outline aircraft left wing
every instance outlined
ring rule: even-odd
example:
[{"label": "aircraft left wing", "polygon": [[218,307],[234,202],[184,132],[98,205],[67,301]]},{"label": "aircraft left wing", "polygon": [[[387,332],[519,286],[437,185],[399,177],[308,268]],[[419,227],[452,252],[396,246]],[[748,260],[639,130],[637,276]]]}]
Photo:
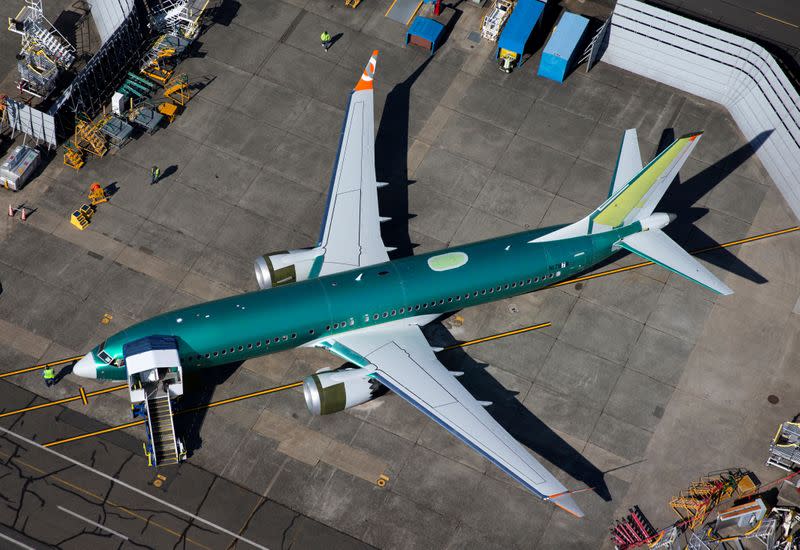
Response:
[{"label": "aircraft left wing", "polygon": [[321,344],[330,351],[352,363],[354,355],[364,359],[361,366],[372,369],[371,376],[402,397],[504,471],[539,498],[548,501],[578,517],[584,516],[565,487],[549,472],[516,440],[503,428],[494,419],[436,358],[418,325],[395,326],[378,327],[336,336],[335,343]]},{"label": "aircraft left wing", "polygon": [[325,250],[320,275],[324,275],[389,261],[387,250],[381,238],[378,204],[374,146],[375,138],[374,129],[373,80],[379,51],[375,50],[351,94],[340,138],[339,147],[330,186],[326,214],[322,225],[319,246]]}]

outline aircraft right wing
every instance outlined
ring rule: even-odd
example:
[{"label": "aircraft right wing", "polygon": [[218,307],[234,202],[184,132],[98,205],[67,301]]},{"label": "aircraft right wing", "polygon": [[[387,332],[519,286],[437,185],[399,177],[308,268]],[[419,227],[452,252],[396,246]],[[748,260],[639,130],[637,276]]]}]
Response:
[{"label": "aircraft right wing", "polygon": [[362,366],[375,369],[368,374],[413,405],[473,449],[485,457],[539,498],[552,503],[577,517],[583,517],[582,512],[567,489],[494,419],[438,360],[419,327],[415,325],[399,326],[370,327],[372,328],[335,336],[333,342],[322,342],[322,346],[348,361],[353,361],[355,356],[362,358]]}]

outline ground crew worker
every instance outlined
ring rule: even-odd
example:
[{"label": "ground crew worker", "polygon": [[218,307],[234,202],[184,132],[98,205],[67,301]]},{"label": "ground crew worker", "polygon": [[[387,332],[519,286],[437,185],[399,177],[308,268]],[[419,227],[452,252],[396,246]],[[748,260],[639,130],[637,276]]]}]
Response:
[{"label": "ground crew worker", "polygon": [[55,382],[55,369],[51,366],[49,366],[44,369],[43,373],[43,377],[46,385],[48,387],[52,386]]},{"label": "ground crew worker", "polygon": [[328,30],[324,30],[320,37],[324,50],[327,52],[330,47],[332,43],[332,39],[331,35],[326,31]]},{"label": "ground crew worker", "polygon": [[159,167],[154,165],[151,170],[151,184],[153,184],[157,183],[160,177],[160,171]]}]

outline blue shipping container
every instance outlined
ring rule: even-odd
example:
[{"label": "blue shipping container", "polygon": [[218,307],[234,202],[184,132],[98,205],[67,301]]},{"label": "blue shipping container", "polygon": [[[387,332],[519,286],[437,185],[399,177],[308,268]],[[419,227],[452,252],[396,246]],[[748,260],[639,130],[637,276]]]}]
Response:
[{"label": "blue shipping container", "polygon": [[553,32],[544,49],[537,75],[562,83],[571,65],[579,53],[578,49],[589,23],[588,18],[565,11]]}]

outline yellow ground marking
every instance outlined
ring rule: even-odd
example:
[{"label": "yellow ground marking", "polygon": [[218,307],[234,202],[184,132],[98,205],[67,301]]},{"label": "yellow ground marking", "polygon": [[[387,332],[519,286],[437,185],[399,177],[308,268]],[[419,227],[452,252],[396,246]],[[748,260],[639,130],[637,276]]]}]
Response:
[{"label": "yellow ground marking", "polygon": [[81,385],[79,388],[80,397],[84,405],[88,405],[88,402],[86,394],[84,389]]},{"label": "yellow ground marking", "polygon": [[416,7],[409,18],[406,22],[406,26],[408,26],[412,20],[416,15],[420,8],[423,3],[423,0],[420,0]]},{"label": "yellow ground marking", "polygon": [[64,486],[79,492],[98,501],[98,504],[102,506],[107,504],[133,517],[140,519],[147,525],[152,525],[174,536],[180,540],[183,539],[201,548],[212,550],[211,548],[153,520],[149,517],[143,516],[100,495],[94,493],[78,485],[68,481],[56,475],[49,475],[43,470],[16,457],[0,451],[0,455],[6,459],[10,459],[14,462],[24,467],[61,484]]},{"label": "yellow ground marking", "polygon": [[391,4],[385,13],[384,17],[388,17],[389,14],[393,8],[397,0],[393,0]]},{"label": "yellow ground marking", "polygon": [[81,356],[76,356],[69,358],[63,359],[47,363],[37,365],[13,371],[2,373],[0,373],[0,378],[3,378],[11,376],[25,373],[50,367],[77,361],[83,357]]},{"label": "yellow ground marking", "polygon": [[[179,411],[174,414],[178,415],[228,404],[301,386],[302,380],[285,385],[266,389]],[[691,251],[690,254],[696,255],[711,251],[762,240],[767,238],[800,231],[800,225],[780,230],[774,231]],[[443,351],[455,349],[490,341],[551,326],[550,322],[530,326],[444,347]],[[545,288],[551,288],[607,276],[655,264],[651,260],[635,264],[567,280],[556,283]],[[101,430],[47,443],[45,447],[53,446],[83,439],[143,424],[145,420],[140,420]],[[33,410],[65,403],[81,399],[81,395],[0,414],[0,418]],[[125,388],[126,384],[84,394],[88,397]],[[44,368],[48,364],[3,374],[7,376],[40,368]],[[80,357],[56,361],[49,365],[65,363]]]},{"label": "yellow ground marking", "polygon": [[761,12],[755,11],[756,14],[761,16],[778,22],[795,28],[800,28],[800,25],[795,24],[779,18],[766,14]]},{"label": "yellow ground marking", "polygon": [[87,393],[83,392],[83,388],[80,388],[81,394],[60,400],[52,401],[20,409],[0,413],[0,418],[37,410],[53,406],[67,403],[79,400],[83,400],[85,405],[87,402],[87,398],[112,392],[127,388],[127,384],[123,384]]},{"label": "yellow ground marking", "polygon": [[[700,249],[688,252],[692,255],[698,255],[703,253],[757,241],[772,237],[790,233],[800,230],[800,226],[796,226],[788,228],[761,234]],[[648,266],[655,264],[651,260],[623,267],[600,272],[563,281],[556,283],[544,288],[553,288],[606,276],[636,269]]]},{"label": "yellow ground marking", "polygon": [[539,329],[551,326],[551,322],[547,322],[500,333],[481,338],[460,343],[452,345],[442,348],[442,351],[446,351],[451,350],[498,339]]},{"label": "yellow ground marking", "polygon": [[[302,381],[298,381],[293,383],[266,389],[226,399],[187,409],[179,410],[172,415],[177,416],[188,413],[211,408],[244,400],[297,387],[302,385]],[[92,437],[144,424],[146,420],[137,420],[123,424],[63,439],[50,442],[42,445],[45,447],[51,447]],[[127,387],[123,384],[122,388]]]}]

